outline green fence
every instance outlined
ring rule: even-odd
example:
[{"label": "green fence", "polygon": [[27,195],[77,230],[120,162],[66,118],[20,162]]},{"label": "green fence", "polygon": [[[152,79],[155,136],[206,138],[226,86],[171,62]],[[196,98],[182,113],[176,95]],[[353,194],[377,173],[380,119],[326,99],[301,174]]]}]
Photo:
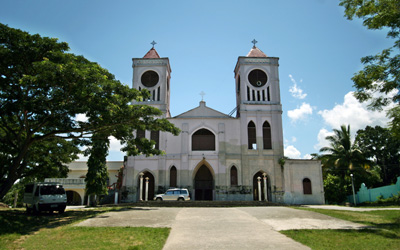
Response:
[{"label": "green fence", "polygon": [[[384,199],[394,196],[392,195],[397,195],[400,191],[400,175],[397,179],[397,180],[396,184],[377,188],[369,189],[368,189],[364,183],[361,186],[359,190],[356,194],[356,200],[357,204],[365,202],[372,202],[376,201],[381,195]],[[351,196],[348,196],[348,200],[350,203],[354,203],[353,195],[349,195]]]}]

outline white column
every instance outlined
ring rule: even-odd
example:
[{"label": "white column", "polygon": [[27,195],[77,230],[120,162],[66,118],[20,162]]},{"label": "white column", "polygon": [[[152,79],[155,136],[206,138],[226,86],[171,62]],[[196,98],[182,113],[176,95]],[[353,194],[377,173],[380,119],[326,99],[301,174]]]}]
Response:
[{"label": "white column", "polygon": [[146,180],[145,184],[146,182],[145,193],[145,201],[148,201],[148,189],[149,181],[149,177],[146,177],[145,180]]},{"label": "white column", "polygon": [[264,200],[267,201],[268,201],[268,196],[267,181],[267,174],[265,173],[263,173],[264,189]]},{"label": "white column", "polygon": [[143,201],[143,178],[144,174],[142,173],[138,174],[140,175],[140,182],[139,186],[140,184],[139,193],[139,201]]},{"label": "white column", "polygon": [[119,192],[115,191],[114,202],[114,204],[118,204],[118,193]]},{"label": "white column", "polygon": [[261,187],[261,177],[259,177],[261,176],[257,177],[258,183],[258,196],[260,202],[261,200],[261,196],[262,198],[261,194],[261,190],[262,192]]}]

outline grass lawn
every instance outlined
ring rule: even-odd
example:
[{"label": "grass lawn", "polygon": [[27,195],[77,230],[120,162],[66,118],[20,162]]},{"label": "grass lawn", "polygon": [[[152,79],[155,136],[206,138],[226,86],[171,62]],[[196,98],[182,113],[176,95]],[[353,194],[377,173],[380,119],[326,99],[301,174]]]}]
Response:
[{"label": "grass lawn", "polygon": [[63,214],[43,214],[36,216],[26,215],[25,210],[21,209],[4,209],[0,210],[0,249],[84,249],[162,249],[169,234],[170,228],[151,228],[139,227],[135,228],[125,227],[76,227],[72,226],[77,222],[111,210],[117,211],[122,208],[95,208],[97,209],[85,210],[68,211]]},{"label": "grass lawn", "polygon": [[312,248],[313,249],[400,249],[400,210],[391,210],[369,211],[361,212],[334,210],[317,209],[303,208],[306,210],[317,212],[341,219],[363,224],[370,225],[372,229],[352,230],[294,230],[280,231],[284,234],[299,242]]}]

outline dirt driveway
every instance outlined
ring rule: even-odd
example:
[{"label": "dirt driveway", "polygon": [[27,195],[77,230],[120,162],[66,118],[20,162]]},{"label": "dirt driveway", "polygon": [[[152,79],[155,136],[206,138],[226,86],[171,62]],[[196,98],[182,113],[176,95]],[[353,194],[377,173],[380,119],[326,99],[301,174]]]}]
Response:
[{"label": "dirt driveway", "polygon": [[284,207],[236,207],[234,208],[132,208],[116,212],[109,212],[81,222],[77,226],[137,227],[141,226],[152,227],[166,227],[173,228],[163,249],[310,249],[278,232],[282,230],[297,229],[356,229],[365,227],[364,225],[353,223],[317,213]]}]

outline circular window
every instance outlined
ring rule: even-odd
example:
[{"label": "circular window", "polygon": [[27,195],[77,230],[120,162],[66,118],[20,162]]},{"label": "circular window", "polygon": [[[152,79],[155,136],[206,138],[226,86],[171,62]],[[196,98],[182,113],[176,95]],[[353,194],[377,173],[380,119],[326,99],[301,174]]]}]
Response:
[{"label": "circular window", "polygon": [[142,84],[147,87],[152,87],[156,85],[158,83],[159,79],[159,75],[154,71],[150,71],[152,70],[148,71],[147,71],[142,75],[141,80]]},{"label": "circular window", "polygon": [[255,69],[256,70],[252,70],[248,76],[248,79],[251,84],[255,87],[260,87],[264,86],[267,82],[268,78],[265,72],[261,70]]}]

